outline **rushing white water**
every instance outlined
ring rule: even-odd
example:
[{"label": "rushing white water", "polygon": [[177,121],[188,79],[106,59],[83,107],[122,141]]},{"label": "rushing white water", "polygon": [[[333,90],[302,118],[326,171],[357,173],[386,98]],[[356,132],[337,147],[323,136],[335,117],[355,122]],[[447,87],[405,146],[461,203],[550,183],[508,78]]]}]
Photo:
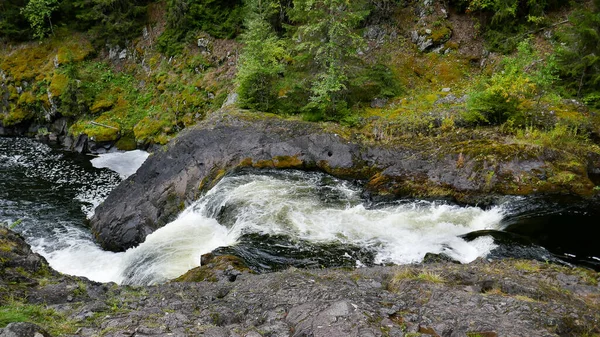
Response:
[{"label": "rushing white water", "polygon": [[340,242],[368,248],[376,252],[376,263],[389,262],[402,264],[420,261],[427,252],[444,253],[462,262],[468,262],[486,254],[495,247],[492,238],[484,237],[468,242],[457,236],[473,231],[498,227],[504,213],[499,207],[486,210],[475,207],[462,207],[440,203],[419,201],[367,208],[360,199],[360,190],[349,183],[316,173],[288,172],[265,175],[247,174],[225,178],[204,196],[184,211],[176,220],[148,236],[144,243],[123,253],[113,253],[100,250],[83,231],[71,230],[56,236],[63,243],[61,248],[52,250],[44,246],[44,239],[36,242],[36,249],[44,252],[52,267],[66,273],[85,276],[96,281],[136,284],[152,284],[173,278],[200,264],[200,256],[222,246],[233,245],[243,234],[254,233],[283,235],[316,243]]}]

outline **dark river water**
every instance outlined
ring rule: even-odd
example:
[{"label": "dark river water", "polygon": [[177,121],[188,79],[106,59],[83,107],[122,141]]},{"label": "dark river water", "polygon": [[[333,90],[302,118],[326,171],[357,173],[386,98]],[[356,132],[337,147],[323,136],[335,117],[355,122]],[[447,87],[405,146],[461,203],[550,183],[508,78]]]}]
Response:
[{"label": "dark river water", "polygon": [[25,138],[0,138],[0,223],[12,227],[23,235],[34,250],[47,258],[53,268],[65,273],[83,276],[102,282],[112,281],[125,284],[149,284],[163,282],[199,265],[201,255],[213,251],[217,254],[234,254],[241,257],[256,271],[265,272],[290,267],[319,267],[334,266],[357,267],[376,264],[400,264],[420,262],[427,253],[443,254],[466,264],[479,257],[496,258],[516,257],[581,265],[600,270],[600,246],[595,235],[600,213],[584,202],[571,200],[508,197],[496,206],[483,208],[457,205],[443,201],[405,200],[383,203],[372,203],[363,199],[360,185],[318,173],[293,171],[243,171],[226,177],[210,191],[185,210],[176,220],[152,234],[139,246],[122,253],[105,252],[96,245],[85,224],[93,209],[126,176],[123,172],[139,166],[139,153],[115,157],[106,165],[122,173],[94,167],[90,161],[93,157],[66,152]]}]

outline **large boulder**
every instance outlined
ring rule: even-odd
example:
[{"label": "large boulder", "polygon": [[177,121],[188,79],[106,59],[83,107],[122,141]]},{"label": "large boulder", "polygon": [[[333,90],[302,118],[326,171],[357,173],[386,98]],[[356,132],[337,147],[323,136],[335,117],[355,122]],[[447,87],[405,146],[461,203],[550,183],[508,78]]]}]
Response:
[{"label": "large boulder", "polygon": [[565,174],[561,162],[573,159],[567,153],[526,145],[491,139],[487,133],[449,133],[443,138],[412,138],[384,144],[372,142],[343,128],[228,111],[217,114],[201,124],[184,132],[149,158],[137,172],[117,187],[97,209],[91,221],[91,228],[100,244],[107,250],[122,251],[135,246],[144,241],[146,236],[175,218],[177,214],[231,170],[240,167],[318,170],[343,178],[363,180],[367,195],[398,197],[407,196],[414,197],[449,198],[463,202],[483,203],[495,194],[569,193],[588,196],[596,192],[585,169],[568,173],[570,180],[558,179]]}]

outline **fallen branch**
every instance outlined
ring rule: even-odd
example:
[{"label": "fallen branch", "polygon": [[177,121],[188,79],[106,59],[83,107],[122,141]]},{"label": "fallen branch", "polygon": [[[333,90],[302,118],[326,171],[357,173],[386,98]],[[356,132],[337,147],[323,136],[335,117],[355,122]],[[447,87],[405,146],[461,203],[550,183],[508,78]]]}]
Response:
[{"label": "fallen branch", "polygon": [[109,128],[116,130],[119,130],[119,128],[104,124],[99,123],[92,121],[90,121],[90,124],[97,126],[99,126]]}]

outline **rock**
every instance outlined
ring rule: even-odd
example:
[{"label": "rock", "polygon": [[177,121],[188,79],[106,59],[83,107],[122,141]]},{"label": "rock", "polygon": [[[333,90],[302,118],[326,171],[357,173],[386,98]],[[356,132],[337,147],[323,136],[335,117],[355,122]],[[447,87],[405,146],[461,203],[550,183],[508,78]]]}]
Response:
[{"label": "rock", "polygon": [[371,108],[383,108],[387,105],[388,99],[376,98],[370,103]]},{"label": "rock", "polygon": [[238,101],[239,97],[238,93],[234,92],[230,92],[232,93],[229,93],[225,102],[223,103],[222,108],[223,108],[235,105]]},{"label": "rock", "polygon": [[451,88],[445,87],[447,88],[443,88],[442,87],[441,92],[446,93],[450,92],[451,90]]},{"label": "rock", "polygon": [[4,329],[0,329],[0,337],[52,337],[47,332],[35,324],[26,322],[9,323]]},{"label": "rock", "polygon": [[[144,241],[146,236],[174,219],[184,206],[198,197],[198,192],[211,188],[226,171],[241,167],[318,170],[343,178],[365,181],[365,195],[370,198],[378,195],[407,196],[426,193],[430,188],[438,192],[441,187],[451,196],[460,197],[463,202],[479,202],[497,188],[507,193],[504,181],[514,181],[523,177],[551,173],[546,156],[555,156],[550,150],[542,155],[536,152],[526,156],[521,146],[512,144],[498,144],[505,151],[520,151],[518,156],[502,156],[494,165],[495,179],[489,179],[489,169],[474,158],[463,156],[458,169],[459,150],[442,150],[431,157],[431,144],[397,144],[392,147],[365,144],[359,140],[348,140],[313,123],[285,120],[274,117],[238,118],[235,111],[227,110],[226,114],[218,113],[195,127],[187,130],[147,160],[133,176],[113,190],[107,199],[96,209],[91,221],[91,229],[102,246],[108,250],[122,251],[135,246]],[[82,135],[74,147],[81,152],[86,142],[86,138]],[[439,144],[446,147],[452,144]]]},{"label": "rock", "polygon": [[199,38],[197,41],[197,45],[201,52],[205,53],[209,53],[211,52],[210,47],[210,40],[207,38]]},{"label": "rock", "polygon": [[439,254],[430,253],[426,253],[423,259],[423,263],[425,264],[438,263],[461,263],[443,253]]},{"label": "rock", "polygon": [[[399,279],[399,267],[377,267],[352,270],[332,269],[303,270],[295,269],[258,275],[246,273],[235,281],[169,283],[145,287],[118,286],[114,284],[100,285],[83,279],[57,274],[41,259],[42,268],[34,269],[26,261],[32,258],[42,259],[19,236],[7,229],[0,228],[0,274],[0,300],[25,301],[29,303],[43,303],[54,319],[62,317],[80,328],[75,336],[146,336],[150,335],[252,337],[261,336],[356,336],[403,336],[407,334],[437,336],[540,336],[598,334],[600,287],[588,284],[582,275],[588,275],[588,279],[599,279],[600,275],[587,270],[528,262],[534,272],[521,271],[517,266],[523,262],[510,260],[491,262],[477,261],[468,265],[447,263],[403,266],[401,275],[437,274],[443,276],[443,282],[431,282],[417,278]],[[12,323],[0,331],[0,337],[26,336],[49,337],[40,328],[30,323]],[[20,273],[46,269],[48,274],[32,275],[35,285],[26,285],[5,279],[15,267]],[[60,290],[52,298],[52,304],[39,296],[52,287]],[[87,296],[68,294],[68,289],[85,285]]]},{"label": "rock", "polygon": [[433,39],[429,38],[428,35],[420,35],[418,31],[412,31],[411,34],[411,38],[412,42],[416,44],[420,52],[421,51],[422,52],[434,45]]},{"label": "rock", "polygon": [[73,146],[73,150],[76,152],[81,153],[87,153],[88,151],[88,136],[84,134],[80,134],[77,138]]}]

